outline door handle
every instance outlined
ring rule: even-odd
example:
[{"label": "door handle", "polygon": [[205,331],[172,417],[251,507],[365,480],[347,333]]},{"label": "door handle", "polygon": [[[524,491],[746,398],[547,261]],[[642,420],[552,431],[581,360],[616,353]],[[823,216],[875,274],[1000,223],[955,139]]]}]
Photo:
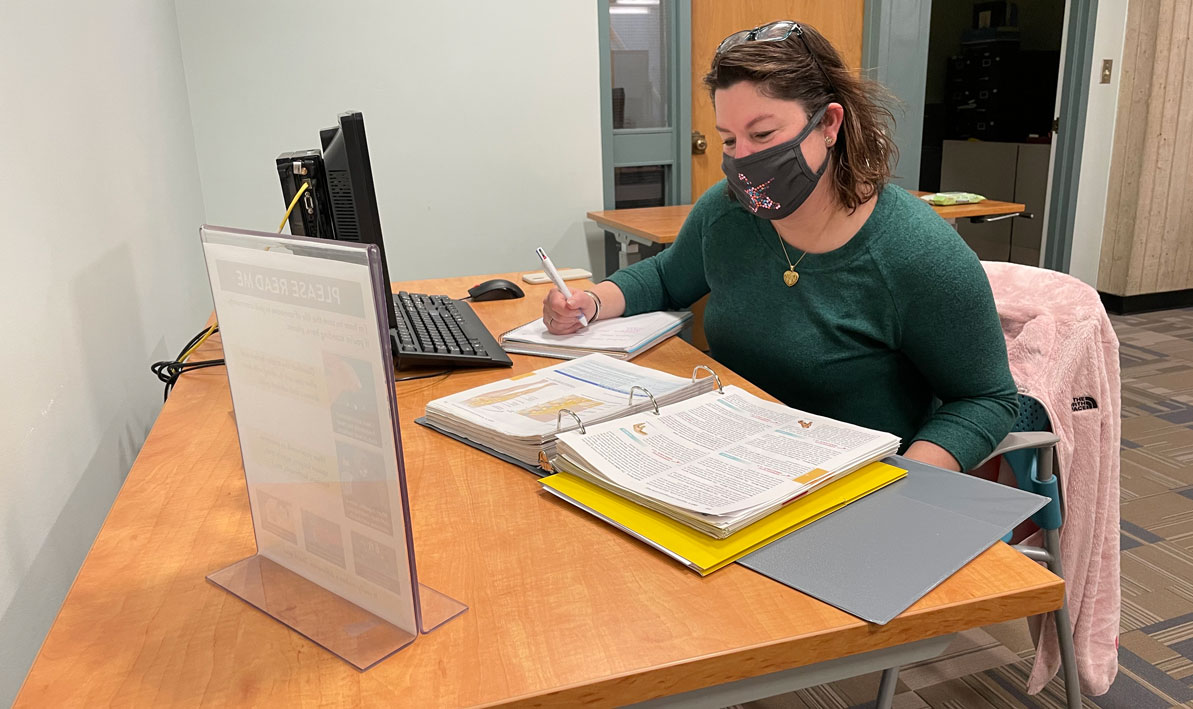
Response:
[{"label": "door handle", "polygon": [[691,146],[693,154],[703,154],[707,151],[708,143],[707,138],[699,131],[693,130],[691,136]]}]

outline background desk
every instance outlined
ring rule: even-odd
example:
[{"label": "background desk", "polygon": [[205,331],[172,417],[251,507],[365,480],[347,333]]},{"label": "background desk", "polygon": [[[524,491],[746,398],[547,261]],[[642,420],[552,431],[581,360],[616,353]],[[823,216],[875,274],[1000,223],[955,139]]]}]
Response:
[{"label": "background desk", "polygon": [[[619,244],[619,268],[623,268],[633,262],[640,245],[665,245],[674,242],[684,221],[691,210],[692,204],[615,210],[589,211],[587,217],[612,234]],[[955,226],[958,219],[1008,215],[1023,212],[1026,208],[1024,204],[987,200],[977,204],[932,207],[944,219]],[[927,192],[912,192],[918,196]]]},{"label": "background desk", "polygon": [[[723,693],[704,700],[718,706],[846,676],[882,663],[939,652],[949,633],[1059,608],[1064,586],[1059,579],[1000,542],[885,627],[873,626],[734,564],[705,579],[541,490],[533,475],[412,423],[432,398],[548,365],[554,360],[514,355],[514,369],[462,370],[448,377],[397,383],[420,581],[470,605],[466,613],[363,674],[247,604],[205,581],[206,574],[254,553],[254,541],[225,371],[216,367],[185,374],[164,407],[106,520],[17,698],[17,707],[110,705],[386,705],[419,707],[509,704],[528,706],[618,705],[722,685]],[[538,316],[547,286],[528,286],[526,299],[473,305],[490,330],[499,332]],[[636,362],[685,376],[708,358],[675,337],[642,356]],[[398,284],[402,289],[459,296],[484,276]],[[219,341],[204,345],[197,358],[219,356]],[[758,391],[720,366],[722,379]]]}]

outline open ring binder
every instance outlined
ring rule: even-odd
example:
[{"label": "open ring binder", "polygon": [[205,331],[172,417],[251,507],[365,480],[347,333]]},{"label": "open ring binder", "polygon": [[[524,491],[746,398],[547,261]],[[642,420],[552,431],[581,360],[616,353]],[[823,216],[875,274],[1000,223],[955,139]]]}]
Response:
[{"label": "open ring binder", "polygon": [[659,415],[660,414],[658,405],[652,393],[644,387],[639,385],[636,385],[631,387],[629,394],[629,405],[632,406],[634,397],[635,390],[639,390],[647,395],[649,398],[653,407],[654,414]]},{"label": "open ring binder", "polygon": [[691,379],[693,382],[697,381],[697,372],[701,370],[707,371],[714,378],[718,392],[724,395],[724,390],[720,378],[714,370],[706,365],[698,365],[692,370]]},{"label": "open ring binder", "polygon": [[[553,365],[534,372],[535,380],[527,381],[520,375],[436,399],[427,404],[426,415],[415,422],[539,474],[551,472],[557,438],[577,440],[580,436],[567,435],[573,430],[589,438],[606,429],[604,424],[632,415],[638,424],[654,410],[653,422],[666,421],[664,408],[706,395],[716,398],[716,389],[722,384],[718,374],[706,366],[693,369],[696,362],[689,363],[682,371],[671,373],[613,360],[605,356],[594,355]],[[510,396],[526,396],[516,408],[509,405]],[[528,427],[526,436],[507,433]],[[545,382],[559,385],[544,389]],[[720,370],[719,364],[706,363]]]},{"label": "open ring binder", "polygon": [[583,422],[575,412],[564,407],[557,412],[557,422],[556,431],[559,432],[561,427],[561,423],[562,417],[565,413],[574,418],[578,425],[578,430],[583,435],[587,433]]}]

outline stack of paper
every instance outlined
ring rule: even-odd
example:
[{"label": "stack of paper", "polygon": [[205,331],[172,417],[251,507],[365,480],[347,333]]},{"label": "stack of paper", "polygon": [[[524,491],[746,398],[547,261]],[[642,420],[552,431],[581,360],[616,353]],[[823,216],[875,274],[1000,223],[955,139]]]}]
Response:
[{"label": "stack of paper", "polygon": [[702,575],[706,575],[856,500],[905,476],[907,472],[882,462],[876,462],[798,499],[725,539],[712,538],[653,510],[643,507],[605,489],[565,473],[548,476],[541,481],[548,492],[586,511],[657,549]]},{"label": "stack of paper", "polygon": [[876,461],[898,450],[898,437],[795,410],[731,386],[721,388],[714,375],[700,377],[699,368],[686,378],[594,354],[431,401],[427,407],[425,425],[539,472],[558,472],[542,481],[547,491],[648,543],[704,575],[903,476],[904,471]]},{"label": "stack of paper", "polygon": [[795,410],[731,386],[666,407],[660,414],[649,410],[587,427],[585,434],[575,431],[559,434],[554,469],[574,475],[717,539],[729,537],[787,504],[898,450],[900,440],[895,436]]},{"label": "stack of paper", "polygon": [[[654,407],[644,390],[652,394],[659,407],[713,389],[714,377],[684,378],[597,354],[593,354],[431,401],[426,408],[427,425],[512,457],[529,466],[537,466],[554,456],[559,412],[565,410],[559,431],[578,429],[577,417],[586,426]],[[630,406],[630,390],[638,387]]]},{"label": "stack of paper", "polygon": [[500,341],[505,352],[536,355],[567,359],[577,358],[591,353],[601,353],[618,359],[629,360],[679,332],[691,319],[692,315],[687,311],[670,312],[656,311],[633,316],[600,320],[570,335],[556,335],[549,333],[542,319],[538,319],[502,334]]}]

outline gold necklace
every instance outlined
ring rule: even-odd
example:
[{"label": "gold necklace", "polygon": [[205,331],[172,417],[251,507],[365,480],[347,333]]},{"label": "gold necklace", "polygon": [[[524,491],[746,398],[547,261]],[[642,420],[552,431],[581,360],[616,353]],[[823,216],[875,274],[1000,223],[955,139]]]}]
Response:
[{"label": "gold necklace", "polygon": [[789,287],[794,286],[798,281],[800,276],[796,269],[797,266],[807,254],[806,250],[802,253],[795,263],[792,263],[786,249],[786,244],[779,235],[782,252],[790,268],[783,273],[783,281]]}]

